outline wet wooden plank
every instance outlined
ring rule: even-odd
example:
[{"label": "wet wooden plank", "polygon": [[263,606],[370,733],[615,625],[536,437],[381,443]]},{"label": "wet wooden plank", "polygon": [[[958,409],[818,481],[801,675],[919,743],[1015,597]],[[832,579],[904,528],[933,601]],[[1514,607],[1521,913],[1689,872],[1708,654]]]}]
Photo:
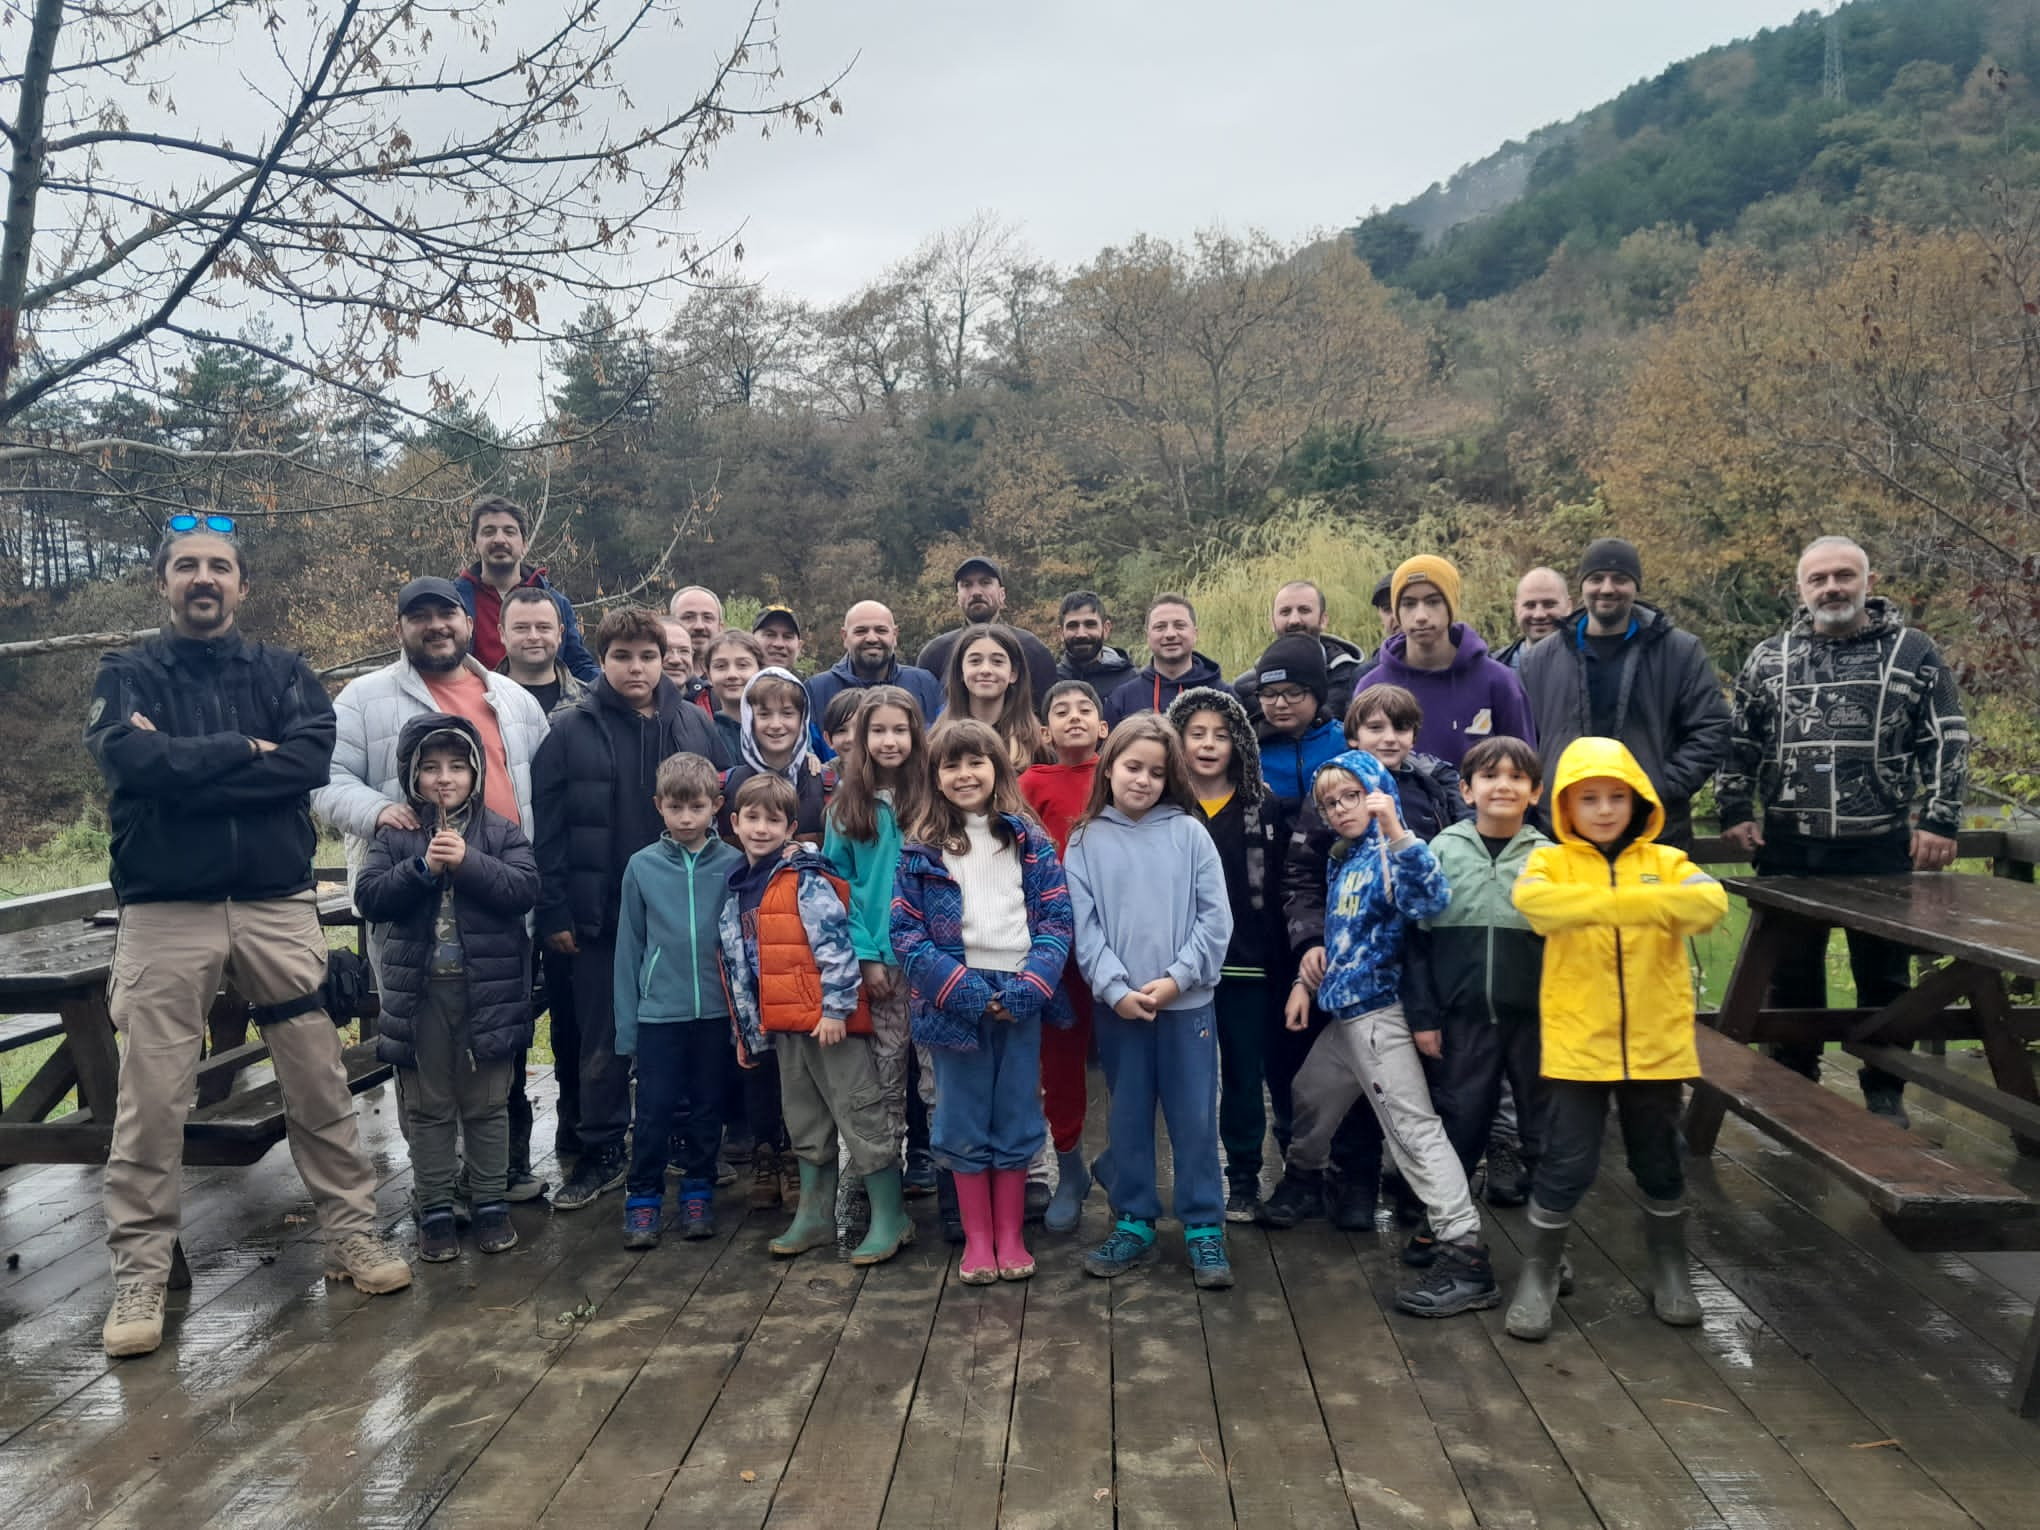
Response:
[{"label": "wet wooden plank", "polygon": [[1272,1265],[1287,1300],[1318,1405],[1339,1464],[1349,1511],[1361,1530],[1400,1530],[1414,1523],[1446,1530],[1473,1530],[1476,1519],[1394,1333],[1346,1239],[1315,1223],[1266,1237]]},{"label": "wet wooden plank", "polygon": [[[998,1524],[1002,1530],[1072,1530],[1112,1526],[1115,1411],[1110,1305],[1113,1283],[1091,1277],[1081,1270],[1080,1252],[1105,1238],[1111,1219],[1101,1195],[1093,1193],[1076,1237],[1064,1240],[1044,1234],[1029,1246],[1037,1255],[1038,1271],[1026,1286]],[[1101,1091],[1093,1073],[1092,1122],[1099,1121]]]},{"label": "wet wooden plank", "polygon": [[[742,1228],[645,1360],[540,1516],[540,1523],[568,1530],[605,1530],[609,1527],[642,1527],[650,1522],[671,1479],[753,1337],[793,1261],[759,1261],[757,1221]],[[764,1219],[776,1226],[777,1212]]]},{"label": "wet wooden plank", "polygon": [[1232,1291],[1198,1293],[1235,1514],[1242,1524],[1329,1527],[1353,1522],[1335,1451],[1313,1387],[1312,1373],[1269,1248],[1269,1235],[1256,1227],[1228,1228],[1229,1255],[1237,1281]]},{"label": "wet wooden plank", "polygon": [[949,1267],[902,1435],[880,1523],[883,1530],[944,1530],[951,1526],[992,1526],[998,1522],[1022,1330],[1030,1283],[1001,1283],[987,1287],[964,1286]]},{"label": "wet wooden plank", "polygon": [[1170,1530],[1233,1526],[1236,1522],[1206,1343],[1196,1293],[1184,1262],[1180,1233],[1169,1224],[1153,1261],[1143,1270],[1109,1281],[1115,1482],[1118,1526]]},{"label": "wet wooden plank", "polygon": [[664,1496],[652,1524],[663,1530],[725,1530],[763,1525],[856,1296],[863,1273],[820,1252],[803,1255],[781,1281],[771,1303]]},{"label": "wet wooden plank", "polygon": [[2040,978],[2040,889],[2014,880],[1964,875],[1895,875],[1891,876],[1733,877],[1724,884],[1752,905],[1774,908],[1807,919],[1861,930],[1926,951],[1978,963],[1998,971]]},{"label": "wet wooden plank", "polygon": [[838,1526],[840,1530],[879,1525],[886,1505],[904,1425],[913,1402],[949,1261],[946,1245],[932,1240],[911,1245],[885,1264],[868,1269],[766,1519],[767,1527]]}]

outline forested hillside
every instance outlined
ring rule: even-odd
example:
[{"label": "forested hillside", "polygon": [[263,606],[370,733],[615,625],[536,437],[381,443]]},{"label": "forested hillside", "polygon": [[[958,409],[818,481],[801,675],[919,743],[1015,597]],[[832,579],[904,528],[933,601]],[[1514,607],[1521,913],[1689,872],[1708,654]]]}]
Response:
[{"label": "forested hillside", "polygon": [[[734,280],[704,289],[657,327],[588,309],[546,367],[552,414],[538,433],[508,432],[479,405],[496,380],[477,377],[430,431],[323,398],[258,360],[203,352],[189,359],[175,410],[114,395],[36,421],[53,441],[115,436],[160,448],[0,463],[13,491],[0,498],[0,638],[151,624],[156,607],[138,567],[166,505],[204,502],[252,520],[250,626],[334,665],[391,647],[388,596],[406,574],[462,562],[465,502],[488,488],[540,509],[536,554],[578,599],[658,599],[684,581],[795,606],[826,664],[838,615],[854,597],[885,594],[915,641],[954,610],[946,578],[965,548],[1006,560],[1018,614],[1038,627],[1066,588],[1100,588],[1130,637],[1150,594],[1185,585],[1203,601],[1207,651],[1242,665],[1260,640],[1264,574],[1281,567],[1330,579],[1334,626],[1371,641],[1366,587],[1402,553],[1444,547],[1467,569],[1469,615],[1499,637],[1515,572],[1539,560],[1566,567],[1592,535],[1619,529],[1644,546],[1649,597],[1703,635],[1724,674],[1787,615],[1793,549],[1823,530],[1863,537],[1890,591],[1964,663],[1994,788],[2039,796],[2040,610],[2040,90],[2033,0],[1861,0],[1843,10],[1847,100],[1824,100],[1819,17],[1686,62],[1538,137],[1519,200],[1430,244],[1392,212],[1301,247],[1226,227],[1178,244],[1132,231],[1072,270],[1047,266],[996,213],[924,241],[903,230],[898,261],[836,305]],[[0,744],[13,766],[0,840],[27,841],[73,819],[92,791],[76,732],[89,656],[0,662]],[[1521,144],[1464,173],[1461,189],[1505,182]]]}]

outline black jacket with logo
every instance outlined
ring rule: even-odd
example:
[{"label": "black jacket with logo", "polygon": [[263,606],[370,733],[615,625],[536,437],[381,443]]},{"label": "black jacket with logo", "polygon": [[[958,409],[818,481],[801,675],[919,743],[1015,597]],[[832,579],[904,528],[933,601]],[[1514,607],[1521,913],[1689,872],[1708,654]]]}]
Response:
[{"label": "black jacket with logo", "polygon": [[[215,639],[197,640],[166,634],[101,657],[84,741],[109,787],[113,887],[118,902],[265,900],[291,896],[312,887],[315,837],[308,793],[326,784],[336,737],[332,702],[299,654],[243,638],[232,628]],[[134,714],[147,718],[153,728],[135,726]],[[263,752],[256,739],[277,746]]]}]

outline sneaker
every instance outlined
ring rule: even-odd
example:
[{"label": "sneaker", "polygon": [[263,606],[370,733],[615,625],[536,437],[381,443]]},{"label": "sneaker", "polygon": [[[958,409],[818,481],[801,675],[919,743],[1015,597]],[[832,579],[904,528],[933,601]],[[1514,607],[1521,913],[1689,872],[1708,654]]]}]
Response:
[{"label": "sneaker", "polygon": [[418,1257],[425,1262],[449,1262],[457,1258],[459,1253],[458,1226],[452,1207],[436,1207],[424,1211],[418,1218]]},{"label": "sneaker", "polygon": [[1342,1177],[1327,1186],[1325,1194],[1326,1214],[1337,1229],[1348,1231],[1371,1230],[1376,1222],[1377,1198],[1375,1184]]},{"label": "sneaker", "polygon": [[1325,1200],[1322,1171],[1286,1169],[1274,1193],[1262,1203],[1260,1219],[1264,1225],[1279,1228],[1289,1228],[1304,1220],[1325,1215]]},{"label": "sneaker", "polygon": [[553,1197],[555,1210],[576,1210],[590,1205],[602,1195],[623,1187],[627,1174],[627,1166],[622,1153],[613,1150],[606,1152],[591,1152],[584,1155],[567,1181]]},{"label": "sneaker", "polygon": [[542,1197],[550,1187],[548,1183],[527,1171],[512,1171],[507,1183],[504,1196],[505,1201],[516,1203],[528,1202]]},{"label": "sneaker", "polygon": [[1439,1244],[1427,1221],[1412,1233],[1401,1253],[1401,1260],[1407,1266],[1414,1268],[1430,1268],[1435,1261]]},{"label": "sneaker", "polygon": [[1128,1272],[1152,1256],[1155,1246],[1155,1229],[1151,1222],[1120,1218],[1110,1236],[1098,1247],[1085,1255],[1083,1263],[1087,1273],[1102,1278],[1110,1278]]},{"label": "sneaker", "polygon": [[754,1209],[770,1209],[779,1207],[781,1196],[778,1155],[774,1149],[763,1144],[757,1144],[752,1159],[752,1181],[749,1193],[749,1204]]},{"label": "sneaker", "polygon": [[1909,1129],[1911,1125],[1909,1114],[1904,1106],[1902,1088],[1880,1087],[1876,1088],[1864,1087],[1865,1106],[1869,1113],[1891,1120],[1900,1127]]},{"label": "sneaker", "polygon": [[725,1154],[718,1154],[714,1183],[718,1188],[734,1185],[739,1177],[735,1163]]},{"label": "sneaker", "polygon": [[1490,1205],[1498,1207],[1517,1207],[1527,1203],[1529,1190],[1526,1171],[1515,1143],[1491,1142],[1486,1155],[1485,1201]]},{"label": "sneaker", "polygon": [[1224,1219],[1230,1223],[1253,1223],[1259,1219],[1262,1211],[1262,1205],[1257,1186],[1242,1184],[1229,1189],[1225,1204]]},{"label": "sneaker", "polygon": [[518,1242],[518,1235],[510,1219],[508,1201],[503,1200],[476,1204],[474,1210],[474,1232],[477,1246],[482,1253],[489,1254],[501,1253],[515,1247]]},{"label": "sneaker", "polygon": [[1228,1289],[1235,1283],[1226,1250],[1223,1227],[1212,1225],[1186,1229],[1186,1250],[1195,1286],[1201,1289]]},{"label": "sneaker", "polygon": [[349,1279],[364,1294],[382,1294],[408,1287],[412,1281],[412,1269],[398,1251],[384,1239],[372,1234],[362,1233],[350,1236],[328,1249],[326,1275],[328,1279]]},{"label": "sneaker", "polygon": [[686,1240],[702,1240],[714,1238],[718,1229],[711,1200],[705,1195],[688,1195],[682,1199],[677,1220],[681,1236]]},{"label": "sneaker", "polygon": [[907,1154],[903,1182],[904,1195],[911,1198],[935,1194],[937,1187],[937,1175],[930,1153],[925,1149],[910,1149]]},{"label": "sneaker", "polygon": [[103,1330],[104,1349],[108,1357],[130,1357],[151,1353],[159,1347],[162,1340],[166,1299],[166,1284],[144,1279],[119,1281]]},{"label": "sneaker", "polygon": [[650,1249],[658,1246],[663,1231],[662,1198],[655,1196],[629,1196],[626,1200],[623,1221],[623,1246],[627,1249]]},{"label": "sneaker", "polygon": [[1429,1318],[1443,1318],[1469,1311],[1491,1308],[1499,1304],[1502,1298],[1485,1246],[1471,1240],[1439,1244],[1434,1262],[1420,1282],[1395,1294],[1395,1307],[1411,1315]]}]

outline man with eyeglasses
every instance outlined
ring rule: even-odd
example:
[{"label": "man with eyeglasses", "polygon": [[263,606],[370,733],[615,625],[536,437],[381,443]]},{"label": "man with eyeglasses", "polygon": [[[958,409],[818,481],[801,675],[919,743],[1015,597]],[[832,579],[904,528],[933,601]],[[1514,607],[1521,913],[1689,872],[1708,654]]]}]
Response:
[{"label": "man with eyeglasses", "polygon": [[[409,1265],[376,1231],[373,1170],[363,1154],[335,1028],[322,1004],[327,951],[317,912],[309,793],[326,782],[335,736],[333,706],[299,655],[242,638],[235,617],[248,585],[232,518],[184,514],[172,517],[154,560],[157,587],[169,606],[168,629],[136,647],[102,657],[84,739],[109,788],[113,887],[121,914],[107,1003],[125,1045],[104,1184],[104,1206],[115,1291],[102,1339],[109,1356],[141,1355],[159,1348],[179,1217],[184,1131],[208,1014],[225,973],[251,1005],[282,1088],[289,1144],[327,1240],[327,1273],[376,1294],[409,1285]],[[88,1100],[102,1120],[110,1102]]]}]

